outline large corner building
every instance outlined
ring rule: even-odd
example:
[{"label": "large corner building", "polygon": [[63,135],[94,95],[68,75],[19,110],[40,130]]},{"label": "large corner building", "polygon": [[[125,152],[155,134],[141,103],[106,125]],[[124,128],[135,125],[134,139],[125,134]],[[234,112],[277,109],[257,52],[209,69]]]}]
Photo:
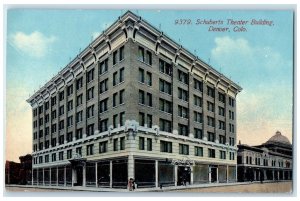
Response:
[{"label": "large corner building", "polygon": [[236,111],[236,95],[242,90],[239,86],[201,60],[135,14],[127,12],[114,23],[97,38],[70,63],[32,96],[28,100],[32,107],[33,115],[33,171],[32,182],[36,185],[45,185],[126,188],[129,179],[133,177],[139,187],[154,187],[170,185],[180,185],[184,180],[189,184],[216,182],[235,182],[237,178]]}]

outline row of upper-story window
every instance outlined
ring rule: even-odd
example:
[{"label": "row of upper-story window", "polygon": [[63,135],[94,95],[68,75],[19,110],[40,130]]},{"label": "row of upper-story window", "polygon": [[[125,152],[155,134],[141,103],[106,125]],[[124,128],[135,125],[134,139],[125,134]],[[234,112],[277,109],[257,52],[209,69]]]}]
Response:
[{"label": "row of upper-story window", "polygon": [[[60,151],[60,152],[49,154],[42,156],[34,157],[34,164],[39,164],[46,163],[50,162],[50,155],[51,157],[51,162],[57,161],[57,154],[59,161],[65,160],[65,156],[64,151]],[[153,151],[152,138],[139,137],[138,146],[140,150]],[[125,137],[122,137],[113,139],[113,144],[112,151],[118,151],[125,150]],[[169,153],[173,153],[172,142],[164,141],[160,140],[160,152]],[[106,141],[99,142],[99,146],[98,151],[99,154],[107,153],[109,151],[108,146],[108,140]],[[190,145],[184,144],[179,143],[179,154],[184,155],[190,155],[189,150]],[[95,154],[95,144],[90,144],[85,146],[86,150],[86,156],[90,156]],[[203,151],[203,147],[198,146],[194,146],[194,155],[197,156],[203,157],[204,155]],[[207,157],[212,158],[216,158],[216,150],[208,147],[208,153]],[[66,152],[66,159],[72,159],[73,154],[74,150],[69,148]],[[219,150],[219,159],[226,159],[226,151]],[[76,147],[75,153],[82,156],[82,147]],[[229,160],[235,160],[235,152],[229,152]]]},{"label": "row of upper-story window", "polygon": [[[238,156],[238,164],[244,164],[242,163],[248,164],[252,165],[252,164],[263,166],[269,166],[270,163],[268,162],[271,162],[271,166],[274,167],[278,166],[279,167],[284,167],[284,164],[282,159],[280,160],[279,158],[278,160],[274,159],[268,159],[260,157],[255,157],[255,161],[253,164],[253,159],[252,156],[245,156],[245,161],[243,162],[243,156]],[[286,167],[290,167],[290,164],[288,163],[286,163]]]}]

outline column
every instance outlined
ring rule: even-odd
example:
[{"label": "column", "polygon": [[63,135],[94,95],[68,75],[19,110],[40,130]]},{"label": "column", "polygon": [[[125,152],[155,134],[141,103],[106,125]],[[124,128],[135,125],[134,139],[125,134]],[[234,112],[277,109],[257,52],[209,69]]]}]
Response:
[{"label": "column", "polygon": [[211,168],[210,165],[208,169],[209,171],[209,176],[208,174],[209,178],[209,183],[211,183]]},{"label": "column", "polygon": [[216,168],[216,175],[217,181],[215,182],[219,183],[219,176],[218,165]]},{"label": "column", "polygon": [[229,168],[227,164],[226,169],[226,183],[229,183]]},{"label": "column", "polygon": [[178,166],[176,165],[174,166],[175,172],[175,186],[177,186],[178,176]]},{"label": "column", "polygon": [[110,188],[112,188],[113,175],[112,174],[112,160],[110,160]]},{"label": "column", "polygon": [[275,179],[275,174],[273,169],[272,171],[272,177],[274,181]]},{"label": "column", "polygon": [[39,184],[39,169],[37,167],[37,187]]},{"label": "column", "polygon": [[128,157],[128,181],[130,178],[134,178],[134,158],[132,153],[130,153]]},{"label": "column", "polygon": [[57,181],[56,185],[58,186],[58,167],[56,167],[56,183]]},{"label": "column", "polygon": [[34,176],[33,177],[34,173],[33,175],[34,172],[32,167],[32,184],[30,185],[33,185],[34,179],[33,180]]},{"label": "column", "polygon": [[158,160],[155,160],[155,182],[157,188],[158,186]]},{"label": "column", "polygon": [[191,168],[190,178],[191,176],[190,181],[190,185],[193,185],[193,170],[194,172],[193,168],[194,166],[193,165],[189,168]]},{"label": "column", "polygon": [[83,176],[83,180],[82,185],[84,188],[86,185],[86,163],[84,163],[83,168],[83,174],[82,172]]},{"label": "column", "polygon": [[277,172],[277,177],[279,181],[280,179],[280,175],[278,170]]},{"label": "column", "polygon": [[66,186],[66,165],[64,168],[64,186]]},{"label": "column", "polygon": [[75,168],[72,167],[71,169],[72,171],[72,188],[74,186],[75,180]]},{"label": "column", "polygon": [[44,179],[45,178],[44,173],[44,168],[42,168],[43,172],[43,186],[45,186],[45,182]]},{"label": "column", "polygon": [[51,179],[52,181],[51,176],[51,166],[49,169],[49,186],[51,186]]},{"label": "column", "polygon": [[95,174],[96,186],[97,189],[98,185],[98,175],[97,172],[98,174],[97,168],[98,170],[98,164],[96,161],[95,166]]},{"label": "column", "polygon": [[257,172],[254,168],[253,177],[254,177],[253,180],[256,181],[257,180],[256,177]]},{"label": "column", "polygon": [[259,169],[258,174],[258,180],[262,179],[261,178],[261,174],[260,176],[261,172]]}]

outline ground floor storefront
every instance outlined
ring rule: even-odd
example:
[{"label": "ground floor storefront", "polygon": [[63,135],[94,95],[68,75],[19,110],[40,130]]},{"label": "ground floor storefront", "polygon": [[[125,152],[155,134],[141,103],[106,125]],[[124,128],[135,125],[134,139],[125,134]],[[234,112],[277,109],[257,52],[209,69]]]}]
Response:
[{"label": "ground floor storefront", "polygon": [[275,181],[284,180],[292,180],[292,170],[290,169],[284,169],[272,168],[256,167],[252,167],[238,166],[238,180],[239,182],[248,181],[258,181],[271,180]]},{"label": "ground floor storefront", "polygon": [[193,164],[175,164],[165,159],[148,159],[129,156],[126,157],[95,161],[77,160],[72,161],[68,164],[64,165],[39,168],[34,168],[33,170],[32,181],[33,185],[56,186],[80,186],[89,187],[128,188],[128,181],[133,178],[138,188],[144,188],[174,186],[213,183],[223,183],[236,182],[237,174],[236,167],[235,165],[211,164],[196,162]]}]

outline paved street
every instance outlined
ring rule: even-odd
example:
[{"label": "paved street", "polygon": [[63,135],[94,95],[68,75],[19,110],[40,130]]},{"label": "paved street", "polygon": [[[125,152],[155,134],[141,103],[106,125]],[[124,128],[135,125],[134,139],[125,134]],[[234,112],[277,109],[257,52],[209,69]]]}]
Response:
[{"label": "paved street", "polygon": [[[214,192],[225,193],[234,193],[238,192],[247,193],[288,193],[292,191],[292,182],[280,182],[276,183],[265,183],[261,184],[259,183],[243,184],[235,185],[231,184],[229,185],[219,184],[220,186],[203,187],[191,188],[189,186],[185,187],[177,187],[177,190],[175,187],[167,188],[163,188],[163,192],[189,192],[193,193],[198,192],[210,193]],[[6,187],[6,191],[9,193],[20,192],[68,192],[72,191],[72,192],[81,190],[82,191],[102,191],[101,189],[91,188],[90,189],[86,188],[80,188],[76,187],[72,189],[68,188],[61,190],[54,188],[51,189],[47,188],[39,188],[21,187],[15,186],[13,187]],[[160,189],[156,189],[150,188],[152,189],[138,189],[135,191],[144,192],[149,192],[153,191],[160,192],[162,191]],[[129,192],[125,189],[111,189],[103,189],[103,191],[108,191],[112,192],[116,191],[123,192]]]}]

